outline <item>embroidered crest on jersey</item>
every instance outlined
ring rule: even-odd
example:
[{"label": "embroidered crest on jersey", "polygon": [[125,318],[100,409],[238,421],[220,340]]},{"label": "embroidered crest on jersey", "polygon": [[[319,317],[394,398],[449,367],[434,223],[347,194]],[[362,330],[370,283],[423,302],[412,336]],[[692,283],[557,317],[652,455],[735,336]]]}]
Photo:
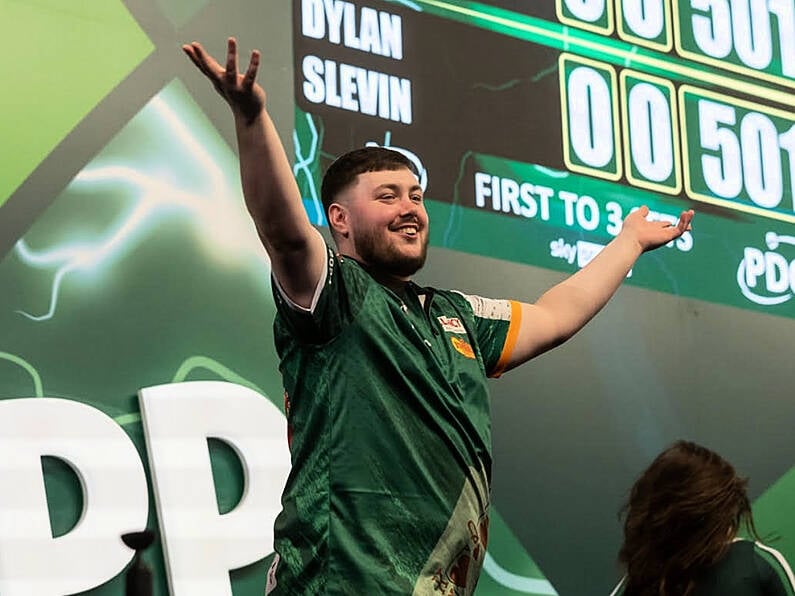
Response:
[{"label": "embroidered crest on jersey", "polygon": [[469,343],[457,337],[451,337],[451,342],[453,346],[457,351],[463,355],[468,358],[474,359],[475,357],[474,351]]},{"label": "embroidered crest on jersey", "polygon": [[425,564],[411,596],[472,596],[485,558],[488,541],[488,485],[483,468],[478,472],[475,468],[470,467],[474,481],[465,483],[447,526]]},{"label": "embroidered crest on jersey", "polygon": [[461,596],[471,593],[474,588],[473,584],[477,577],[477,572],[470,574],[470,566],[480,567],[484,559],[487,546],[489,518],[485,512],[476,523],[471,519],[466,523],[470,534],[470,543],[463,546],[446,569],[437,568],[432,577],[434,591],[442,592],[446,596]]},{"label": "embroidered crest on jersey", "polygon": [[466,334],[466,330],[461,321],[456,317],[452,317],[440,316],[436,318],[440,323],[444,331],[451,333]]}]

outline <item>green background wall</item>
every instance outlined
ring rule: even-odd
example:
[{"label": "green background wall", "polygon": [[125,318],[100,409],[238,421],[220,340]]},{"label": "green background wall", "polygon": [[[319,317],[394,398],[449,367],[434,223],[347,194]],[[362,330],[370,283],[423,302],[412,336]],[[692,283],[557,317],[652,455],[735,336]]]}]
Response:
[{"label": "green background wall", "polygon": [[[476,167],[525,171],[510,160],[562,169],[561,149],[541,134],[556,109],[544,108],[539,90],[557,90],[557,48],[466,19],[446,7],[464,6],[524,24],[523,15],[471,3],[405,2],[367,4],[403,15],[407,57],[398,74],[411,77],[411,68],[428,69],[414,78],[415,123],[410,127],[309,106],[299,97],[301,53],[325,49],[294,32],[301,2],[168,0],[99,1],[74,3],[0,0],[4,89],[0,121],[0,399],[49,396],[81,401],[110,414],[124,429],[147,461],[136,394],[141,387],[187,380],[226,380],[250,386],[281,407],[281,388],[272,340],[269,269],[241,202],[232,123],[227,108],[179,50],[182,42],[198,39],[216,56],[222,56],[227,35],[236,35],[244,53],[255,47],[263,51],[260,79],[288,150],[306,158],[309,119],[316,128],[315,154],[297,173],[311,214],[318,169],[338,153],[369,140],[414,148],[429,167],[432,249],[420,282],[486,295],[531,301],[577,267],[543,254],[550,242],[569,233],[563,224],[525,220],[474,208],[460,174]],[[795,451],[789,346],[794,330],[790,305],[768,310],[742,300],[733,278],[744,246],[763,245],[764,232],[792,233],[792,224],[698,203],[692,252],[684,256],[671,248],[642,257],[631,277],[603,313],[570,343],[493,382],[494,516],[490,554],[477,594],[607,594],[621,575],[615,560],[621,536],[617,513],[635,476],[664,446],[679,438],[696,440],[722,453],[747,477],[761,534],[779,536],[771,544],[795,561]],[[74,473],[57,460],[43,460],[54,534],[68,532],[83,505]],[[239,498],[243,485],[233,453],[210,443],[219,508],[229,510]],[[642,200],[674,213],[693,203],[686,198],[580,183],[629,204]],[[269,558],[231,574],[235,595],[262,594]],[[445,34],[480,35],[498,48],[526,50],[533,72]],[[443,89],[491,71],[496,73],[486,93],[475,84],[471,95],[437,95],[421,84],[437,77]],[[433,69],[468,53],[479,53],[486,62],[469,73]],[[485,122],[445,122],[429,130],[459,100]],[[157,572],[156,593],[167,594],[160,546],[156,544],[146,556]],[[88,594],[122,594],[121,576]],[[512,111],[538,112],[530,121],[510,122]],[[576,232],[576,238],[605,243],[609,236]],[[158,527],[152,500],[149,527]]]}]

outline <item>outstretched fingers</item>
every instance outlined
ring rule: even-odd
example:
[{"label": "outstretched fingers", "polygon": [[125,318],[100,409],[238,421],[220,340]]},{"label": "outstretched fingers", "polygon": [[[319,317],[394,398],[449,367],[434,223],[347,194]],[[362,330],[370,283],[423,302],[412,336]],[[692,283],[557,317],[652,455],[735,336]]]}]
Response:
[{"label": "outstretched fingers", "polygon": [[680,237],[686,232],[691,230],[691,222],[693,218],[694,212],[693,210],[682,211],[677,224],[665,223],[665,231],[669,235],[669,240],[673,240]]},{"label": "outstretched fingers", "polygon": [[183,45],[182,49],[194,64],[206,76],[215,82],[218,77],[218,73],[220,66],[204,49],[199,42],[195,42]]},{"label": "outstretched fingers", "polygon": [[634,236],[644,251],[652,250],[680,237],[691,229],[691,224],[694,214],[693,210],[682,211],[678,221],[662,220],[658,219],[648,220],[649,211],[648,207],[644,205],[630,213],[624,221],[624,229]]},{"label": "outstretched fingers", "polygon": [[238,73],[237,43],[234,37],[228,38],[227,56],[225,73],[225,77],[228,84],[232,85],[236,84]]},{"label": "outstretched fingers", "polygon": [[243,116],[247,122],[252,123],[265,107],[265,91],[255,82],[260,61],[260,53],[256,49],[252,52],[249,64],[244,74],[239,73],[238,54],[238,45],[235,37],[229,37],[227,41],[227,53],[225,63],[220,63],[210,56],[198,42],[192,42],[182,46],[183,51],[211,82],[216,90],[231,107],[234,113]]},{"label": "outstretched fingers", "polygon": [[691,230],[691,224],[694,214],[694,210],[690,209],[681,213],[677,226],[681,233],[683,233],[686,231]]},{"label": "outstretched fingers", "polygon": [[198,56],[197,45],[200,49],[198,42],[193,42],[190,44],[183,44],[182,49],[192,62],[198,68],[204,72],[204,67],[201,61]]},{"label": "outstretched fingers", "polygon": [[260,51],[254,50],[251,55],[250,61],[243,80],[243,90],[248,91],[253,87],[258,69],[260,60]]}]

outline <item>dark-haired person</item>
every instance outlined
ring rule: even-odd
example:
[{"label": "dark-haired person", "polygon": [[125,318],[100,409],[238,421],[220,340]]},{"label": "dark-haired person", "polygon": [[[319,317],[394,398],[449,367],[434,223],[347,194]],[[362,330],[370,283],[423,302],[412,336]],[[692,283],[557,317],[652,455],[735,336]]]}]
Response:
[{"label": "dark-haired person", "polygon": [[693,211],[684,212],[677,226],[647,221],[645,207],[626,218],[622,232],[587,267],[545,293],[535,304],[490,299],[417,286],[410,278],[425,263],[429,221],[412,163],[399,153],[381,148],[362,148],[339,158],[325,174],[321,193],[337,252],[333,251],[310,224],[286,155],[265,107],[266,94],[255,81],[260,55],[255,51],[245,74],[238,73],[236,42],[230,38],[225,66],[216,62],[195,42],[182,48],[230,105],[235,118],[244,197],[271,262],[277,314],[273,329],[284,382],[293,467],[282,496],[283,509],[275,524],[275,559],[269,573],[268,594],[338,594],[363,596],[395,594],[469,595],[474,591],[487,545],[491,444],[486,376],[496,376],[565,341],[590,320],[611,297],[641,253],[679,237],[689,226]]},{"label": "dark-haired person", "polygon": [[[659,455],[634,484],[625,508],[624,541],[618,557],[626,569],[626,575],[610,596],[795,596],[795,577],[781,553],[761,543],[754,525],[749,501],[746,492],[747,480],[738,477],[732,465],[711,450],[692,442],[678,441]],[[742,528],[755,540],[742,540],[737,537]]]}]

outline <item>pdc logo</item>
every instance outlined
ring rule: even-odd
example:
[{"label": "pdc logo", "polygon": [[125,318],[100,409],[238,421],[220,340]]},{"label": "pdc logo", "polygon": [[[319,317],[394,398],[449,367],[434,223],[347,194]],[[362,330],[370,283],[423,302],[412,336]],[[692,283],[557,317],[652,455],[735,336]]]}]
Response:
[{"label": "pdc logo", "polygon": [[[745,247],[743,259],[740,263],[737,272],[737,283],[744,296],[749,300],[760,305],[769,306],[781,304],[790,300],[795,292],[795,236],[780,235],[769,231],[765,236],[765,243],[769,250],[763,250],[753,247]],[[789,257],[785,257],[779,251],[790,253]]]}]

